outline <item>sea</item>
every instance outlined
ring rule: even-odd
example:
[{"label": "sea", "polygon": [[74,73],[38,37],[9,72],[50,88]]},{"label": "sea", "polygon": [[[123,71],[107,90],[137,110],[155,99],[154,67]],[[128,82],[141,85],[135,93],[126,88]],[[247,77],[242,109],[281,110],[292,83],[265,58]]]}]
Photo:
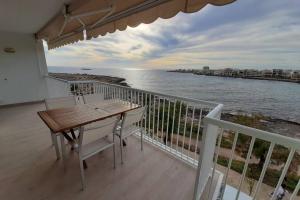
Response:
[{"label": "sea", "polygon": [[74,67],[48,67],[49,72],[64,73],[80,73],[113,76],[125,78],[127,83],[132,87],[145,90],[167,94],[204,100],[217,102],[224,104],[224,111],[229,112],[241,112],[254,114],[257,113],[275,118],[292,121],[300,123],[300,84],[296,83],[262,80],[257,80],[236,78],[224,77],[205,76],[186,73],[168,72],[165,70],[151,70],[124,68],[119,69],[113,68],[91,68],[91,70],[84,70]]}]

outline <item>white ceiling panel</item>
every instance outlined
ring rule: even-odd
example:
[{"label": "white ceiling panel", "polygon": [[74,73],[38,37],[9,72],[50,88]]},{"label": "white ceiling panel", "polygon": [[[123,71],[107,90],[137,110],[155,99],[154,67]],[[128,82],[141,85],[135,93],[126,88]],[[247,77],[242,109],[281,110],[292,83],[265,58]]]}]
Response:
[{"label": "white ceiling panel", "polygon": [[39,30],[53,17],[61,10],[65,0],[0,0],[0,31],[4,31],[26,33],[35,33]]}]

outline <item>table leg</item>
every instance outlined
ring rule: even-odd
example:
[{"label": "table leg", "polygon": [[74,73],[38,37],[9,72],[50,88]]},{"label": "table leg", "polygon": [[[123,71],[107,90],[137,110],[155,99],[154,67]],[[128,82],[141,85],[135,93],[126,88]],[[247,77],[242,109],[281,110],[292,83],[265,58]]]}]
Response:
[{"label": "table leg", "polygon": [[87,164],[85,160],[83,160],[83,165],[84,169],[87,169],[88,168]]},{"label": "table leg", "polygon": [[123,142],[123,146],[126,146],[127,145],[125,140],[123,138],[122,144]]},{"label": "table leg", "polygon": [[71,134],[73,138],[73,140],[76,140],[76,136],[73,129],[70,129]]},{"label": "table leg", "polygon": [[69,142],[73,143],[73,139],[65,132],[62,132],[62,134],[68,141]]},{"label": "table leg", "polygon": [[[83,133],[84,129],[85,128],[81,127],[79,132],[78,137],[77,139],[80,140],[80,137]],[[83,168],[86,169],[88,168],[87,164],[85,160],[83,160]]]},{"label": "table leg", "polygon": [[60,138],[61,146],[62,157],[64,168],[65,169],[66,154],[65,146],[64,139],[64,135],[62,134],[60,134]]},{"label": "table leg", "polygon": [[57,160],[61,159],[60,158],[59,145],[58,147],[57,135],[56,134],[51,132],[52,141],[55,148],[56,156],[57,156]]}]

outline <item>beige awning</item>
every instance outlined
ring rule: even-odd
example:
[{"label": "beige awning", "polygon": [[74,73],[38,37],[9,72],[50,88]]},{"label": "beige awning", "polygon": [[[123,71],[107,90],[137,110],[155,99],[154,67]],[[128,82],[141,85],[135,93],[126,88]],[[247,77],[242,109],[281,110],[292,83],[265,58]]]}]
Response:
[{"label": "beige awning", "polygon": [[99,35],[103,36],[108,33],[112,33],[118,30],[125,30],[128,26],[135,27],[142,23],[149,24],[159,18],[167,19],[173,17],[179,12],[190,13],[196,12],[208,4],[219,6],[225,5],[231,3],[236,0],[74,0],[65,6],[61,13],[56,16],[44,27],[37,33],[37,38],[46,40],[48,44],[48,48],[51,49],[79,41],[84,39],[84,35],[83,33],[85,30],[87,39],[98,37]]}]

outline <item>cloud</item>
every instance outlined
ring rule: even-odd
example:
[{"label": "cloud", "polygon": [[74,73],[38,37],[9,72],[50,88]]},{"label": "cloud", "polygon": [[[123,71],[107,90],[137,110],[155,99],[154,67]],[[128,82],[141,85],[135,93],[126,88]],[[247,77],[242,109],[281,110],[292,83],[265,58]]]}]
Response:
[{"label": "cloud", "polygon": [[299,52],[300,48],[300,14],[299,10],[300,4],[299,0],[267,0],[263,1],[257,0],[239,0],[232,4],[220,7],[212,6],[207,6],[199,12],[192,14],[179,13],[176,17],[167,20],[159,19],[152,24],[148,25],[143,24],[135,28],[130,28],[122,32],[118,31],[89,41],[85,41],[46,52],[48,66],[77,66],[106,67],[161,68],[177,68],[181,67],[192,68],[201,67],[205,64],[215,68],[227,66],[238,67],[272,68],[276,67],[289,68],[300,68]]}]

